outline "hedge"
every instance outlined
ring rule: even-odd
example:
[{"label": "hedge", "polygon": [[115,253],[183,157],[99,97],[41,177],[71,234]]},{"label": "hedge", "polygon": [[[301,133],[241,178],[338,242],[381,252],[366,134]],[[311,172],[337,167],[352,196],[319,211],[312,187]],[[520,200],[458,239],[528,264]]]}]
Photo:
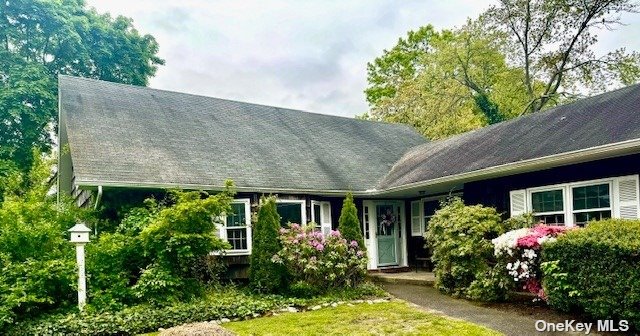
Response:
[{"label": "hedge", "polygon": [[543,286],[550,305],[556,309],[564,311],[583,312],[596,319],[628,320],[636,329],[640,329],[640,221],[612,219],[590,223],[586,229],[573,230],[558,238],[556,242],[545,244],[543,250]]}]

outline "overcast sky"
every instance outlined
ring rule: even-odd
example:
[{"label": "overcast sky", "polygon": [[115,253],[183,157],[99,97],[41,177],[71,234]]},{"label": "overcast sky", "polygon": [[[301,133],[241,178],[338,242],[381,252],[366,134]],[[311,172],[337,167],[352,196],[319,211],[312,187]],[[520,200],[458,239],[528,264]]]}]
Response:
[{"label": "overcast sky", "polygon": [[[367,108],[363,91],[366,86],[366,64],[396,43],[397,39],[408,31],[430,23],[439,29],[460,26],[469,17],[477,17],[491,2],[472,0],[425,1],[339,0],[254,0],[248,1],[226,0],[215,1],[199,0],[87,0],[88,4],[103,12],[130,17],[139,31],[153,35],[160,44],[160,56],[166,60],[150,83],[151,87],[337,115],[352,116],[365,112]],[[599,49],[622,46],[640,51],[640,14],[623,18],[629,24],[616,31],[602,34]]]}]

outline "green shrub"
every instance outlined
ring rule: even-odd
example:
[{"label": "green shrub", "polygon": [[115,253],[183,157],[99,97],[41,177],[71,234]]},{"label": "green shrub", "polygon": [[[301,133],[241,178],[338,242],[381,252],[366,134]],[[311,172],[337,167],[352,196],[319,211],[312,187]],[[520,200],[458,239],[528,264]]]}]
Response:
[{"label": "green shrub", "polygon": [[573,230],[558,238],[557,241],[543,244],[543,285],[549,304],[556,309],[584,311],[595,319],[626,319],[637,328],[640,328],[640,221],[613,219],[596,222],[590,222],[586,229]]},{"label": "green shrub", "polygon": [[340,231],[332,231],[326,236],[321,232],[315,229],[315,225],[302,226],[298,224],[292,224],[287,228],[281,228],[279,238],[282,248],[272,258],[273,262],[284,266],[291,281],[298,283],[302,282],[322,292],[335,288],[355,287],[365,279],[367,262],[366,253],[362,251],[356,241],[349,242],[341,236]]},{"label": "green shrub", "polygon": [[272,257],[281,250],[281,245],[278,238],[280,226],[280,217],[277,212],[276,202],[274,197],[263,198],[263,196],[257,218],[257,222],[253,228],[253,240],[249,274],[251,287],[258,292],[272,293],[283,290],[285,274],[284,268],[280,265],[272,262]]},{"label": "green shrub", "polygon": [[[75,300],[75,270],[74,247],[68,242],[69,236],[67,230],[79,219],[91,220],[91,213],[86,210],[78,209],[70,200],[63,198],[58,206],[55,196],[48,195],[51,162],[44,160],[39,153],[35,151],[33,168],[27,176],[16,175],[11,178],[15,180],[5,187],[5,194],[0,207],[0,330],[7,323],[12,323],[17,319],[30,317],[46,311],[61,307]],[[20,190],[19,186],[27,186]]]},{"label": "green shrub", "polygon": [[219,218],[226,212],[231,210],[230,204],[233,199],[234,192],[232,183],[228,181],[225,191],[214,195],[209,195],[203,192],[192,192],[172,191],[173,205],[164,207],[158,211],[140,233],[140,242],[145,257],[151,261],[132,290],[137,298],[156,303],[164,302],[169,303],[189,298],[198,293],[204,283],[201,278],[203,268],[211,252],[221,251],[229,248],[229,244],[218,237],[215,231],[217,223],[211,218]]},{"label": "green shrub", "polygon": [[356,207],[354,203],[352,194],[348,192],[345,198],[339,219],[339,225],[338,229],[343,237],[347,242],[356,241],[361,250],[365,250],[364,239],[361,230],[361,226],[359,221]]},{"label": "green shrub", "polygon": [[435,265],[436,285],[442,292],[458,297],[477,299],[483,299],[502,296],[499,284],[501,280],[493,268],[495,264],[494,249],[491,240],[506,231],[499,215],[495,209],[479,205],[465,206],[461,198],[454,198],[442,204],[442,208],[437,211],[429,222],[428,231],[426,235],[427,242],[433,252],[432,259]]}]

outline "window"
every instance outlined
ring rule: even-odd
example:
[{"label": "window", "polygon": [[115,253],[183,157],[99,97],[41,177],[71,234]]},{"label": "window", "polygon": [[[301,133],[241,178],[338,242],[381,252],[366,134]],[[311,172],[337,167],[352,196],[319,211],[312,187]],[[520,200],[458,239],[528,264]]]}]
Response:
[{"label": "window", "polygon": [[369,239],[369,223],[370,225],[369,216],[369,206],[365,205],[363,205],[363,221],[364,231],[363,229],[365,239]]},{"label": "window", "polygon": [[249,199],[237,199],[232,202],[231,206],[232,210],[223,217],[223,223],[224,227],[220,229],[220,234],[221,238],[226,240],[231,245],[231,249],[226,252],[229,254],[243,254],[250,253],[251,247],[251,225],[250,203]]},{"label": "window", "polygon": [[602,184],[576,187],[572,187],[573,208],[573,215],[574,223],[583,227],[588,222],[592,220],[598,220],[606,218],[611,218],[612,214],[610,191],[611,188],[609,183]]},{"label": "window", "polygon": [[432,201],[425,201],[423,207],[423,214],[424,232],[427,232],[428,225],[429,221],[431,218],[440,207],[440,200],[434,200]]},{"label": "window", "polygon": [[412,201],[411,204],[411,232],[412,236],[421,236],[424,231],[423,231],[421,211],[421,201]]},{"label": "window", "polygon": [[286,227],[289,223],[306,224],[306,217],[305,200],[276,200],[277,211],[281,218],[281,226]]},{"label": "window", "polygon": [[312,201],[311,204],[312,211],[311,214],[311,221],[315,223],[316,229],[326,235],[330,234],[332,228],[331,213],[331,207],[330,202],[322,201]]},{"label": "window", "polygon": [[548,190],[533,192],[531,194],[531,198],[532,212],[536,221],[539,222],[543,222],[546,224],[565,224],[564,205],[564,189],[554,189],[552,190]]},{"label": "window", "polygon": [[535,219],[550,224],[565,224],[571,226],[577,225],[582,226],[586,225],[589,221],[610,218],[626,218],[633,219],[640,218],[640,193],[638,175],[625,176],[540,187],[510,191],[510,207],[511,217],[529,212],[533,213]]}]

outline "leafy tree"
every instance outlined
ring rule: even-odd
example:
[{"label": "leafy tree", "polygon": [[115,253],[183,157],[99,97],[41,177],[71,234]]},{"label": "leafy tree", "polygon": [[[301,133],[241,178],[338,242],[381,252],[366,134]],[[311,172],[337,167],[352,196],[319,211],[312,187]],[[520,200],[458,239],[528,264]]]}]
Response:
[{"label": "leafy tree", "polygon": [[364,250],[365,248],[363,236],[360,228],[361,226],[359,220],[358,221],[357,209],[354,203],[353,196],[351,193],[347,193],[346,198],[345,198],[339,219],[339,225],[338,229],[342,235],[343,238],[347,240],[347,242],[356,241],[359,247]]},{"label": "leafy tree", "polygon": [[[620,24],[620,14],[634,12],[640,9],[640,4],[631,0],[589,0],[585,1],[563,0],[501,0],[499,4],[490,8],[485,15],[493,23],[489,27],[506,35],[509,41],[507,50],[515,65],[524,71],[519,81],[525,85],[529,103],[522,107],[522,112],[534,112],[567,99],[571,99],[579,95],[582,88],[586,88],[588,93],[603,91],[613,85],[628,85],[640,80],[640,54],[634,51],[627,53],[623,47],[598,56],[593,48],[598,41],[598,29],[611,29]],[[537,89],[537,82],[543,83],[542,90]]]},{"label": "leafy tree", "polygon": [[[367,92],[368,98],[381,84],[372,82],[373,75],[383,70],[382,64],[390,69],[403,68],[404,58],[416,57],[411,68],[411,76],[395,76],[393,91],[389,90],[389,95],[374,100],[369,98],[371,105],[370,117],[374,119],[411,124],[430,139],[437,139],[464,132],[516,116],[521,106],[526,103],[526,95],[523,86],[513,85],[514,78],[519,78],[519,70],[511,67],[507,64],[505,55],[501,50],[505,41],[501,34],[487,34],[483,28],[482,21],[470,21],[460,29],[450,31],[446,30],[429,35],[429,48],[418,49],[422,52],[396,47],[369,65],[369,73],[370,87]],[[402,39],[399,46],[407,43]],[[403,52],[403,58],[397,55]]]},{"label": "leafy tree", "polygon": [[137,85],[146,85],[149,78],[164,61],[157,57],[158,45],[152,36],[139,34],[133,27],[132,20],[121,16],[114,18],[87,8],[84,0],[13,0],[0,2],[0,125],[0,177],[9,175],[8,171],[28,172],[32,163],[31,149],[35,147],[44,152],[48,152],[52,141],[51,136],[55,131],[57,120],[57,76],[61,73]]},{"label": "leafy tree", "polygon": [[372,106],[376,106],[379,101],[385,98],[391,98],[395,96],[399,88],[404,82],[412,80],[422,71],[423,66],[421,59],[432,49],[431,44],[432,40],[438,38],[440,34],[434,30],[433,26],[429,25],[421,27],[416,31],[409,31],[406,38],[399,38],[397,43],[392,49],[383,51],[383,56],[377,58],[371,63],[367,64],[368,79],[369,85],[365,91],[367,102]]},{"label": "leafy tree", "polygon": [[285,270],[280,265],[273,262],[272,258],[280,251],[281,247],[278,237],[280,226],[280,217],[277,212],[276,202],[274,197],[262,197],[261,203],[257,218],[257,222],[253,228],[253,233],[252,252],[250,262],[249,278],[251,287],[260,292],[272,293],[282,289]]}]

